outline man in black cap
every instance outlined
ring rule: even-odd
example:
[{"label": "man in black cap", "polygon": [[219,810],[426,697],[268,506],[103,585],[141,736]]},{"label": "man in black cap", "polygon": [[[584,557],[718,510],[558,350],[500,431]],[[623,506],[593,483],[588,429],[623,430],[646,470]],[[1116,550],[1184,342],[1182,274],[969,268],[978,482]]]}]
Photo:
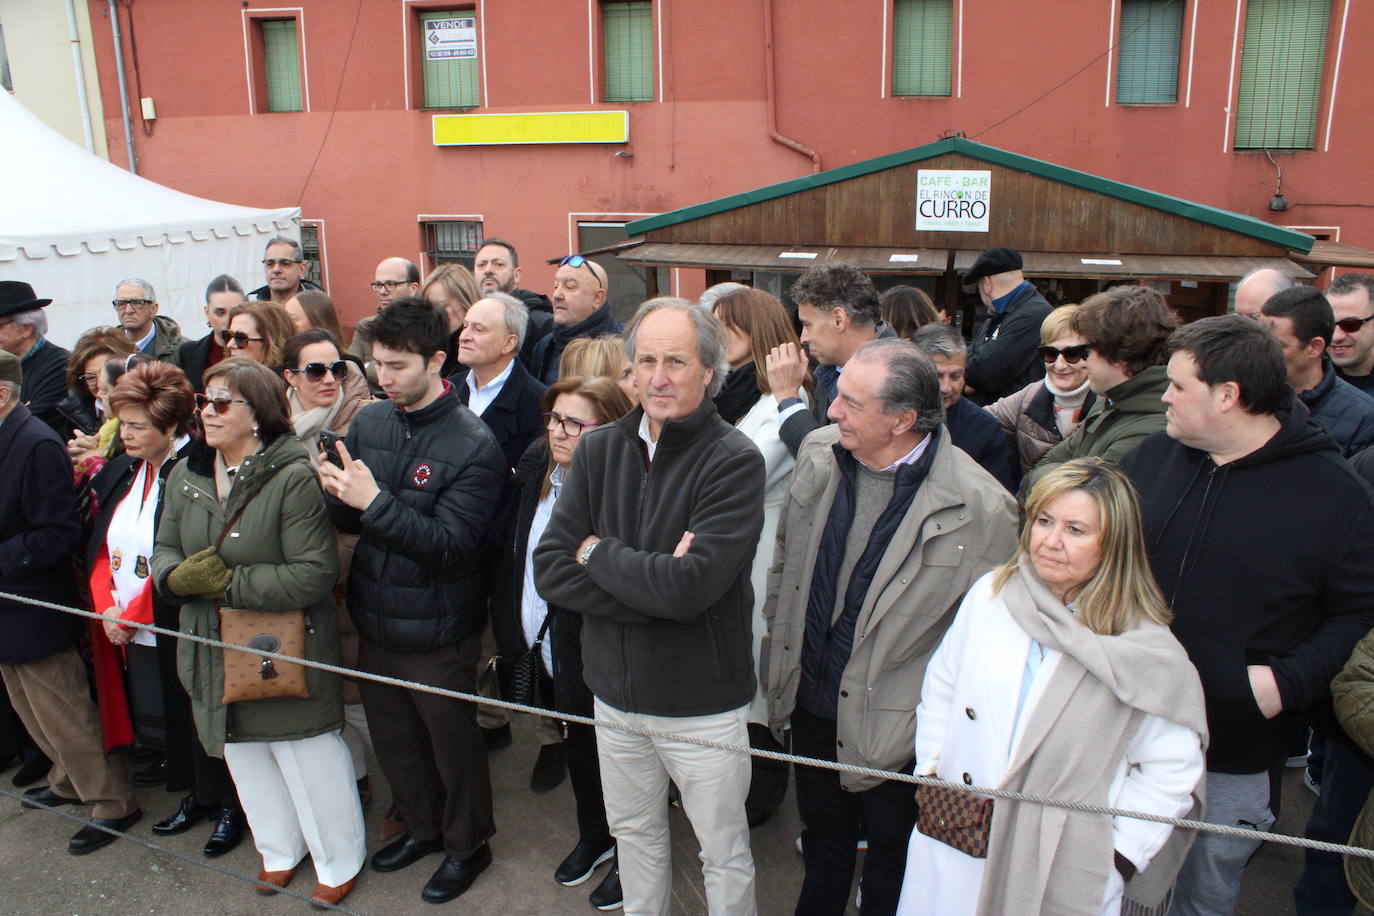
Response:
[{"label": "man in black cap", "polygon": [[1038,354],[1040,325],[1053,308],[1022,274],[1023,260],[1018,251],[1005,247],[995,247],[983,252],[961,279],[965,287],[975,286],[982,301],[991,313],[975,333],[969,348],[966,373],[967,385],[976,402],[986,405],[1018,391],[1031,382],[1044,376],[1044,365]]},{"label": "man in black cap", "polygon": [[0,348],[13,354],[21,360],[24,403],[34,415],[55,430],[64,440],[71,435],[70,424],[62,418],[55,406],[66,396],[66,371],[70,352],[46,340],[47,318],[43,310],[53,300],[37,298],[30,284],[18,281],[0,281]]}]

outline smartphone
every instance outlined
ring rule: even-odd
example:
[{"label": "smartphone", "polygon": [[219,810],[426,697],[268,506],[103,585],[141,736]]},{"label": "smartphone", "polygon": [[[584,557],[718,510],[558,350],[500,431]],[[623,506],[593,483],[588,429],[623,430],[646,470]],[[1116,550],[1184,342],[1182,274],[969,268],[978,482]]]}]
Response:
[{"label": "smartphone", "polygon": [[339,444],[343,441],[343,437],[329,431],[322,431],[319,436],[320,444],[327,460],[338,468],[343,470],[343,462],[338,450]]}]

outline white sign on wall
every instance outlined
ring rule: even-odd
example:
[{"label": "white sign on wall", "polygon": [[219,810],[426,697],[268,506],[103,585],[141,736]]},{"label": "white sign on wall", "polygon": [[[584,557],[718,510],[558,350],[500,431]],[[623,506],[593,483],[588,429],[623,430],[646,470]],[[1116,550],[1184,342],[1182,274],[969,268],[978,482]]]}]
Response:
[{"label": "white sign on wall", "polygon": [[991,172],[987,170],[953,170],[919,169],[916,190],[916,217],[915,226],[916,230],[975,232],[988,232],[988,221],[990,206]]},{"label": "white sign on wall", "polygon": [[425,27],[424,44],[427,60],[477,59],[477,41],[475,17],[429,20],[424,23]]}]

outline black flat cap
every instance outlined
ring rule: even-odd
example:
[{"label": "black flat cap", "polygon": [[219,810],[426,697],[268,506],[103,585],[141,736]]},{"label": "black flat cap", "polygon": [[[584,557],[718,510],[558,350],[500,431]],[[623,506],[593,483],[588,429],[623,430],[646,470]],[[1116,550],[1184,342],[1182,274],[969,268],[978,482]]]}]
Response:
[{"label": "black flat cap", "polygon": [[961,284],[967,286],[982,278],[1023,268],[1023,259],[1019,252],[1011,248],[998,246],[984,251],[962,277]]},{"label": "black flat cap", "polygon": [[37,298],[32,287],[27,283],[19,281],[0,281],[0,317],[3,317],[44,307],[51,303],[52,299],[41,299]]}]

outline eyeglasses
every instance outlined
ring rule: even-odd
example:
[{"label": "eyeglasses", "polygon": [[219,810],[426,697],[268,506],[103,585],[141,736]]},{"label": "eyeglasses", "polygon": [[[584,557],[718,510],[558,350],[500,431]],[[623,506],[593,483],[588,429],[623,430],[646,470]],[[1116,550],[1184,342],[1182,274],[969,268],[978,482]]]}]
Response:
[{"label": "eyeglasses", "polygon": [[215,414],[220,415],[227,413],[233,403],[248,404],[246,400],[239,398],[229,398],[225,397],[215,398],[210,398],[203,394],[196,394],[194,397],[197,410],[204,411],[213,405]]},{"label": "eyeglasses", "polygon": [[1046,363],[1055,363],[1060,356],[1064,357],[1065,362],[1072,365],[1086,359],[1091,347],[1086,344],[1082,344],[1061,349],[1046,345],[1037,349]]},{"label": "eyeglasses", "polygon": [[279,266],[283,268],[296,264],[302,263],[301,259],[292,259],[284,258],[278,259],[266,258],[262,260],[263,267],[270,269]]},{"label": "eyeglasses", "polygon": [[1352,334],[1356,333],[1367,323],[1374,320],[1374,315],[1361,318],[1347,318],[1336,321],[1334,326],[1348,334]]},{"label": "eyeglasses", "polygon": [[347,374],[347,363],[341,359],[329,364],[321,362],[312,362],[299,369],[288,369],[287,371],[293,374],[304,374],[309,381],[318,382],[324,379],[327,374],[332,374],[336,380],[341,381],[345,379]]},{"label": "eyeglasses", "polygon": [[554,412],[546,412],[541,415],[546,429],[551,429],[555,424],[561,429],[564,435],[574,438],[580,436],[584,429],[601,425],[600,423],[584,422],[570,417],[566,417]]},{"label": "eyeglasses", "polygon": [[400,280],[384,280],[382,281],[375,281],[370,284],[372,291],[380,293],[384,290],[393,291],[402,286],[407,285],[412,281]]},{"label": "eyeglasses", "polygon": [[226,335],[226,346],[237,348],[246,348],[250,342],[263,342],[266,338],[258,337],[251,337],[243,332],[237,332],[235,333]]},{"label": "eyeglasses", "polygon": [[591,266],[592,262],[581,255],[575,254],[566,257],[560,261],[559,266],[568,266],[574,268],[583,267],[585,266],[597,282],[598,288],[601,288],[601,282],[599,276]]},{"label": "eyeglasses", "polygon": [[139,298],[141,299],[117,299],[112,301],[113,308],[117,311],[121,311],[139,309],[146,307],[152,304],[152,300]]}]

